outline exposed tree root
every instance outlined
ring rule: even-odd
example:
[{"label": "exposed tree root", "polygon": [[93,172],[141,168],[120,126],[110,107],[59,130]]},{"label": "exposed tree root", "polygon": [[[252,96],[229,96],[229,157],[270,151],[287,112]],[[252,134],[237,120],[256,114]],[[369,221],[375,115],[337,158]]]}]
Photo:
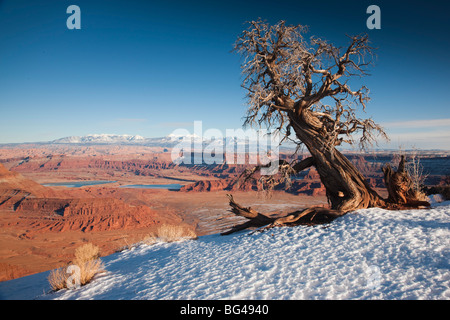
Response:
[{"label": "exposed tree root", "polygon": [[396,209],[417,208],[421,206],[429,207],[430,203],[416,199],[418,198],[414,190],[412,181],[405,167],[405,157],[402,155],[397,171],[394,171],[390,165],[388,164],[383,168],[384,178],[388,193],[387,206],[390,209]]},{"label": "exposed tree root", "polygon": [[[258,212],[250,207],[244,207],[235,202],[232,195],[227,194],[232,213],[249,220],[244,223],[233,227],[229,230],[221,234],[226,235],[249,228],[260,228],[265,226],[264,230],[275,227],[282,226],[312,225],[328,223],[352,210],[336,210],[319,207],[312,207],[291,213],[285,216],[276,218],[267,216]],[[369,204],[365,207],[378,207],[391,210],[401,210],[413,208],[429,207],[430,203],[418,200],[412,188],[411,179],[405,169],[405,159],[402,155],[397,171],[393,170],[390,165],[385,166],[383,170],[385,177],[385,182],[389,195],[388,199],[377,202],[377,205]],[[354,210],[361,208],[355,206]]]},{"label": "exposed tree root", "polygon": [[233,196],[229,194],[227,194],[230,201],[231,211],[237,215],[249,219],[249,220],[242,224],[234,226],[229,230],[221,234],[224,235],[228,235],[238,231],[250,228],[258,228],[266,226],[264,229],[282,226],[292,226],[304,224],[311,225],[327,223],[346,213],[341,211],[318,207],[312,207],[291,213],[285,216],[276,218],[270,217],[260,213],[250,207],[244,207],[235,202]]}]

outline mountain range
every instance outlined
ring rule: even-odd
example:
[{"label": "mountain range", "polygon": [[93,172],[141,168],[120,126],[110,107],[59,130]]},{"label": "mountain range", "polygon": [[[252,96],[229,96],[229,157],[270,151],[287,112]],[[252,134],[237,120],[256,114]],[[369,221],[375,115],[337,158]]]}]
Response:
[{"label": "mountain range", "polygon": [[228,137],[221,139],[215,139],[199,136],[195,134],[182,135],[170,134],[164,137],[146,138],[139,135],[129,135],[107,134],[91,134],[84,136],[71,136],[62,138],[47,142],[50,144],[83,144],[81,145],[89,144],[93,145],[100,144],[136,145],[168,147],[172,147],[183,141],[189,141],[192,143],[216,144],[221,146],[221,142],[225,143],[244,144],[255,144],[258,142],[255,137]]},{"label": "mountain range", "polygon": [[[194,143],[194,150],[201,142],[203,147],[208,146],[212,147],[216,146],[220,148],[221,146],[225,147],[233,144],[242,146],[243,145],[253,146],[258,145],[258,141],[256,135],[244,136],[227,136],[220,139],[215,139],[194,134],[181,135],[173,133],[163,137],[147,138],[139,135],[117,134],[90,134],[83,136],[69,136],[49,141],[18,143],[0,143],[0,146],[25,145],[33,144],[42,145],[125,145],[172,148],[184,140]],[[448,151],[433,149],[424,150],[412,149],[402,151],[416,153],[430,152],[436,155],[444,156],[448,156]],[[295,143],[288,141],[284,141],[279,150],[291,150],[297,147]],[[380,148],[376,147],[371,152],[398,152],[398,150]],[[261,144],[261,137],[259,141],[262,148],[265,144],[270,145],[269,137],[265,142]],[[345,149],[346,152],[354,153],[359,151],[352,149]],[[272,143],[272,148],[278,144],[275,139]]]},{"label": "mountain range", "polygon": [[84,136],[71,136],[58,139],[51,141],[51,143],[58,144],[94,144],[101,143],[99,144],[122,143],[141,143],[147,140],[143,137],[138,135],[128,135],[106,134],[92,134]]}]

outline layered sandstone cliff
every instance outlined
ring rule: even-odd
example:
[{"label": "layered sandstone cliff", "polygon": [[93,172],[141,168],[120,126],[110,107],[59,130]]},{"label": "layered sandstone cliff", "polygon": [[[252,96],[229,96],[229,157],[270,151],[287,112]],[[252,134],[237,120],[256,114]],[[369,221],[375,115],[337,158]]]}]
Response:
[{"label": "layered sandstone cliff", "polygon": [[85,232],[140,228],[148,227],[159,223],[163,220],[171,219],[175,220],[180,219],[173,215],[163,217],[146,205],[131,205],[120,199],[99,197],[75,198],[71,199],[65,190],[64,197],[57,197],[59,192],[42,186],[29,179],[25,179],[21,174],[7,170],[4,166],[0,164],[0,209],[19,219],[16,223],[27,225],[32,232],[43,231],[57,231],[80,230]]}]

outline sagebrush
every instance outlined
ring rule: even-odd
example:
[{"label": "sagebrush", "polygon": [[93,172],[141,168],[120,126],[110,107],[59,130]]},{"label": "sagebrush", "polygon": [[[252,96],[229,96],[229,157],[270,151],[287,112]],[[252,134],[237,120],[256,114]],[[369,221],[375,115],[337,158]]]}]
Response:
[{"label": "sagebrush", "polygon": [[[88,283],[98,274],[104,271],[104,264],[99,258],[99,248],[91,243],[88,243],[75,249],[75,257],[71,264],[52,270],[48,278],[51,288],[55,291],[72,287],[74,284],[71,279],[75,279],[75,285],[84,285]],[[69,266],[75,266],[71,272]],[[73,272],[74,269],[78,272]]]}]

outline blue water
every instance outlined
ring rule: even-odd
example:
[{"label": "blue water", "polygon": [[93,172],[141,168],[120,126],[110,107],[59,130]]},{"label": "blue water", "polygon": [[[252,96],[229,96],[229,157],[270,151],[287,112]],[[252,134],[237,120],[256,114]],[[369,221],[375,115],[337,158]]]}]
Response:
[{"label": "blue water", "polygon": [[78,181],[76,182],[67,182],[55,183],[51,183],[41,184],[44,186],[49,187],[58,186],[62,186],[72,188],[77,188],[85,186],[89,186],[102,184],[113,183],[117,181]]},{"label": "blue water", "polygon": [[[75,182],[71,182],[49,183],[41,184],[47,187],[62,186],[72,188],[77,188],[85,186],[90,186],[118,182],[116,181],[79,181]],[[155,184],[149,185],[138,184],[134,185],[129,185],[121,186],[121,188],[133,188],[156,189],[160,189],[179,190],[184,185],[178,184],[167,184],[161,185]]]},{"label": "blue water", "polygon": [[121,186],[121,188],[135,188],[154,189],[160,189],[177,190],[181,190],[179,189],[183,186],[180,184],[171,184],[159,185],[155,184],[149,185],[143,185],[137,184],[139,185],[129,185]]}]

